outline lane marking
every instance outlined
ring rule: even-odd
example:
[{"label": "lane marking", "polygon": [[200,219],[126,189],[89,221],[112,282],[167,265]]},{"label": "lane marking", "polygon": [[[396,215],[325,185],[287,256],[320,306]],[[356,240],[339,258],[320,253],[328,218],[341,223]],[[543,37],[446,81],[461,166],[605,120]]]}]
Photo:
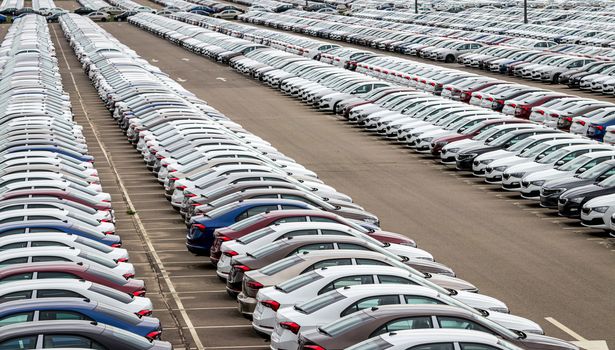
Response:
[{"label": "lane marking", "polygon": [[187,62],[191,60],[188,58],[184,58],[180,59]]},{"label": "lane marking", "polygon": [[552,317],[545,317],[545,321],[546,320],[554,325],[578,341],[587,341],[587,339],[586,339],[566,326],[561,323]]},{"label": "lane marking", "polygon": [[179,78],[175,79],[179,82],[186,82],[187,80],[177,77]]},{"label": "lane marking", "polygon": [[216,80],[220,80],[221,81],[226,82],[226,79],[222,77],[217,77]]},{"label": "lane marking", "polygon": [[[183,304],[162,262],[155,249],[141,220],[119,175],[111,157],[106,150],[103,143],[100,138],[99,133],[93,124],[84,105],[83,100],[71,69],[66,55],[62,45],[58,45],[61,53],[67,66],[70,75],[76,92],[79,98],[79,102],[84,113],[84,116],[93,132],[93,135],[116,178],[118,184],[123,194],[129,209],[136,213],[132,216],[137,225],[148,248],[152,257],[158,266],[161,274],[178,308],[183,309]],[[204,346],[197,333],[191,320],[186,311],[179,310],[195,344],[198,349],[204,349]],[[51,26],[56,40],[60,43],[55,26]]]}]

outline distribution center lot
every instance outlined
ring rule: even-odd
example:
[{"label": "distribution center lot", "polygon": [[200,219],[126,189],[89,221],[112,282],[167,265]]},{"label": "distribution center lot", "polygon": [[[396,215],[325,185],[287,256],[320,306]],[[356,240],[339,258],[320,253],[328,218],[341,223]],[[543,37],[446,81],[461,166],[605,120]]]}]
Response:
[{"label": "distribution center lot", "polygon": [[[281,151],[317,173],[327,183],[348,194],[380,218],[384,229],[407,234],[444,264],[454,267],[459,276],[479,286],[482,292],[507,302],[514,313],[541,323],[548,335],[570,340],[605,339],[615,345],[615,319],[612,314],[615,304],[609,296],[615,288],[615,275],[611,266],[615,245],[600,232],[594,232],[485,184],[478,179],[447,170],[433,161],[348,126],[345,122],[317,112],[228,68],[191,53],[126,23],[105,23],[103,28],[200,97],[248,130],[270,142]],[[160,186],[145,168],[140,157],[128,143],[91,86],[57,24],[50,24],[66,90],[70,92],[77,121],[82,125],[106,191],[111,193],[118,218],[117,229],[140,275],[147,281],[148,295],[156,304],[155,316],[163,321],[165,339],[172,342],[176,349],[264,349],[269,345],[253,333],[249,322],[237,314],[235,301],[228,297],[207,258],[192,256],[185,251],[185,225],[163,196]],[[76,3],[64,0],[56,3],[71,10]]]}]

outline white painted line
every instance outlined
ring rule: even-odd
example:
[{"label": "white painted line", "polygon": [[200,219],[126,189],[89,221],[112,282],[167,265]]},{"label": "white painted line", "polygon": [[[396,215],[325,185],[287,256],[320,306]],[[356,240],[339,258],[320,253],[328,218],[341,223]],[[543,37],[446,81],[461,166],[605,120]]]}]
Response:
[{"label": "white painted line", "polygon": [[187,62],[191,60],[188,58],[184,58],[180,59]]},{"label": "white painted line", "polygon": [[[211,310],[218,310],[233,309],[237,309],[237,307],[235,306],[220,306],[218,307],[202,307],[183,309],[186,311],[192,311]],[[168,311],[165,309],[154,309],[153,312],[160,311]],[[170,309],[174,311],[178,311],[181,309],[174,308]]]},{"label": "white painted line", "polygon": [[179,82],[186,82],[187,80],[177,77],[179,78],[175,79]]},{"label": "white painted line", "polygon": [[189,278],[208,277],[218,277],[217,274],[209,274],[191,275],[173,275],[172,273],[171,278]]},{"label": "white painted line", "polygon": [[[85,117],[92,130],[95,139],[101,149],[103,154],[114,174],[118,184],[123,194],[129,209],[136,213],[132,216],[137,225],[149,250],[152,257],[158,266],[161,274],[176,304],[180,309],[184,308],[183,304],[175,289],[173,284],[160,259],[146,231],[134,206],[131,201],[130,197],[115,166],[111,157],[107,152],[97,130],[91,121],[83,102],[80,92],[73,75],[65,53],[61,45],[59,48],[69,71],[72,81]],[[180,312],[197,348],[204,349],[204,346],[197,333],[191,320],[185,310]],[[51,27],[58,42],[60,41],[54,26]]]},{"label": "white painted line", "polygon": [[216,80],[220,80],[221,81],[226,82],[226,79],[222,77],[217,77]]},{"label": "white painted line", "polygon": [[545,321],[546,320],[554,325],[563,331],[568,334],[576,340],[579,341],[587,341],[587,339],[586,339],[563,324],[551,317],[545,317]]},{"label": "white painted line", "polygon": [[245,345],[241,346],[225,346],[211,347],[207,347],[204,349],[208,350],[221,349],[241,349],[252,348],[257,349],[255,348],[262,349],[270,349],[270,347],[269,346],[261,345],[250,345],[248,346]]}]

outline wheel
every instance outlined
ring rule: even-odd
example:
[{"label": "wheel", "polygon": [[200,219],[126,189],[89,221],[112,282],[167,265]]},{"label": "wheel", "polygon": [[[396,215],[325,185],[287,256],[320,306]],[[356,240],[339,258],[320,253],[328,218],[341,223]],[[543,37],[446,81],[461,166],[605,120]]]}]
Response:
[{"label": "wheel", "polygon": [[455,59],[453,55],[447,55],[445,59],[445,63],[453,63]]},{"label": "wheel", "polygon": [[103,17],[101,20],[101,22],[106,22],[106,18]]}]

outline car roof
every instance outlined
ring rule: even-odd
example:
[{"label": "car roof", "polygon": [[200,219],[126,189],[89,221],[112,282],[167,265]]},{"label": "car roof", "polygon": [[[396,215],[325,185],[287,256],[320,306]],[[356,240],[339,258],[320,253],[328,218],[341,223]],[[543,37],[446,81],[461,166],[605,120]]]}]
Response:
[{"label": "car roof", "polygon": [[376,318],[394,315],[417,315],[421,314],[428,315],[447,315],[472,317],[473,318],[477,316],[476,314],[458,307],[454,306],[439,304],[396,304],[394,305],[383,305],[362,310],[362,312]]},{"label": "car roof", "polygon": [[417,285],[397,284],[381,284],[376,288],[372,285],[367,284],[363,285],[359,285],[347,286],[336,290],[347,297],[352,297],[365,295],[382,294],[395,294],[395,295],[407,293],[412,293],[436,297],[440,294],[438,292],[430,288]]},{"label": "car roof", "polygon": [[395,345],[407,345],[428,343],[441,342],[473,342],[480,341],[489,344],[497,345],[499,339],[495,336],[484,332],[460,329],[418,329],[416,330],[412,330],[393,332],[381,335],[382,339]]}]

